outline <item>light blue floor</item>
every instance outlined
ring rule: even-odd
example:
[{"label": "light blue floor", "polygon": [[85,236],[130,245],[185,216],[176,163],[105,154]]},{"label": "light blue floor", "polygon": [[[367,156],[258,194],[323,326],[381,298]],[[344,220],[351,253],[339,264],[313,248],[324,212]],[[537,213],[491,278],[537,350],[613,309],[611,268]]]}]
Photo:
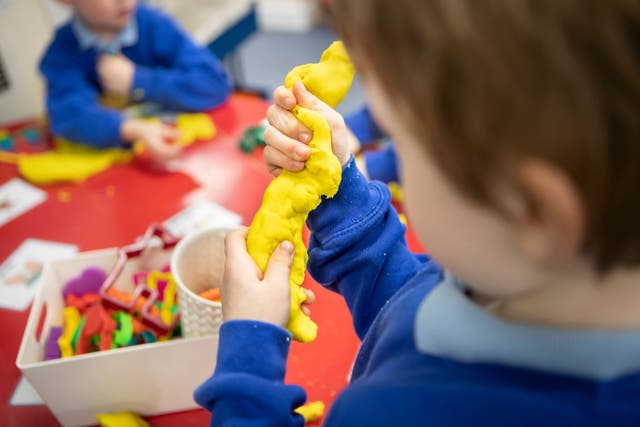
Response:
[{"label": "light blue floor", "polygon": [[[284,77],[289,70],[298,65],[313,62],[317,62],[324,49],[330,45],[337,37],[329,27],[322,26],[305,33],[284,33],[258,32],[254,35],[241,46],[238,53],[242,70],[242,84],[249,88],[261,90],[267,93],[269,97],[277,86],[281,85]],[[364,100],[364,95],[357,77],[347,96],[337,108],[339,112],[346,114],[360,107]]]}]

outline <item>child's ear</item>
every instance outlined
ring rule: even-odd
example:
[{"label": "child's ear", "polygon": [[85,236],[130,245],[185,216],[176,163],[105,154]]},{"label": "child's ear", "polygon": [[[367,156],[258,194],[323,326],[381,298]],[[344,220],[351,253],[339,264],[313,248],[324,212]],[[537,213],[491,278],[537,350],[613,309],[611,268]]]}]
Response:
[{"label": "child's ear", "polygon": [[513,205],[511,209],[507,208],[516,232],[517,244],[528,258],[535,262],[545,264],[557,264],[570,259],[578,254],[584,242],[585,224],[585,213],[577,187],[565,172],[547,162],[538,160],[527,160],[520,163],[515,171],[520,203]]}]

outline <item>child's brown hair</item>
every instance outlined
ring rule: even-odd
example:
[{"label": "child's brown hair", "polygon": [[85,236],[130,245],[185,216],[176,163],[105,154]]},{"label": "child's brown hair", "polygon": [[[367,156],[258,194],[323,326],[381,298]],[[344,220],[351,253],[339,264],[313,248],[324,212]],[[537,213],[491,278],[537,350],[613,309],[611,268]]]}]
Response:
[{"label": "child's brown hair", "polygon": [[579,191],[587,221],[585,249],[601,272],[616,266],[640,265],[640,0],[335,0],[333,10],[335,24],[359,70],[376,78],[411,132],[421,138],[444,172],[463,192],[479,201],[491,203],[491,181],[508,177],[509,166],[524,158],[538,158],[549,162],[566,173]]}]

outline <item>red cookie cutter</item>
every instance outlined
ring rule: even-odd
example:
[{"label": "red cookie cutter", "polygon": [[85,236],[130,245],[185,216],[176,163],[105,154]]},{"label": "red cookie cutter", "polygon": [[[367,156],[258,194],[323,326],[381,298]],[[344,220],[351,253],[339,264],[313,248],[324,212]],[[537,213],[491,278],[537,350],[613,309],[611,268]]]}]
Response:
[{"label": "red cookie cutter", "polygon": [[140,240],[130,245],[120,248],[118,252],[118,258],[113,268],[106,278],[100,289],[100,295],[104,305],[111,308],[123,310],[132,313],[135,309],[136,301],[141,297],[145,297],[147,300],[143,306],[140,313],[143,323],[161,334],[166,334],[174,329],[179,319],[179,313],[176,313],[169,324],[163,322],[160,316],[155,316],[150,313],[150,310],[158,298],[158,292],[150,288],[145,284],[141,284],[135,287],[130,301],[126,302],[108,294],[108,290],[115,284],[125,265],[129,259],[139,257],[150,245],[156,236],[161,240],[163,250],[172,249],[180,239],[173,235],[160,224],[156,223],[151,225]]}]

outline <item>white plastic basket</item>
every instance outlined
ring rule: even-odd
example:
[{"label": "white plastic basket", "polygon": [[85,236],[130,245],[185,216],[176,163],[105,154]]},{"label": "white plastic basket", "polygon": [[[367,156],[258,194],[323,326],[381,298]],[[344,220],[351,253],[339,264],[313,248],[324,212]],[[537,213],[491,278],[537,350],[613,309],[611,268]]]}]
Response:
[{"label": "white plastic basket", "polygon": [[[192,396],[195,388],[213,372],[217,350],[217,336],[213,336],[191,339],[177,339],[79,355],[62,359],[44,360],[45,340],[52,326],[61,325],[63,306],[62,287],[66,280],[77,275],[88,266],[100,267],[108,271],[116,261],[118,253],[117,248],[82,253],[70,259],[58,260],[47,263],[42,274],[42,282],[33,304],[16,361],[17,365],[63,426],[96,425],[95,414],[104,412],[133,411],[146,416],[197,408]],[[130,273],[143,269],[144,259],[136,258],[129,262],[116,286],[120,290],[130,292],[132,288]],[[156,247],[158,258],[153,257],[156,266],[166,263],[170,254]],[[42,334],[38,337],[38,326],[42,321]]]},{"label": "white plastic basket", "polygon": [[222,321],[222,308],[220,302],[208,301],[197,294],[213,287],[219,287],[223,277],[225,259],[224,252],[224,239],[227,233],[233,229],[227,228],[210,228],[190,234],[182,239],[175,248],[171,260],[171,270],[177,285],[178,300],[181,316],[183,337],[196,337],[210,335],[217,335]]}]

